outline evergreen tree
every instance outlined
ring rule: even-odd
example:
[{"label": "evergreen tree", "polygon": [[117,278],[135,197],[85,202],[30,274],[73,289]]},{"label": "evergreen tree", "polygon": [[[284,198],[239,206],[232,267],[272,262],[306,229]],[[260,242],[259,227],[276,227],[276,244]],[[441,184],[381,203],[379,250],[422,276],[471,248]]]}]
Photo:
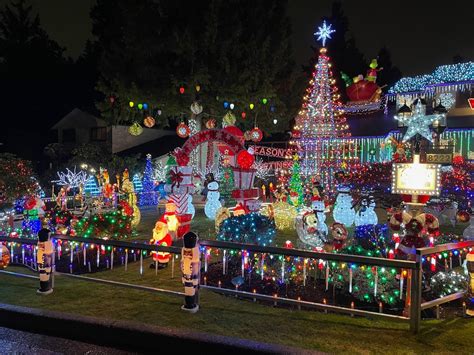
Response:
[{"label": "evergreen tree", "polygon": [[338,89],[332,78],[331,62],[326,48],[322,47],[319,52],[318,62],[313,73],[313,77],[309,84],[303,103],[302,108],[298,114],[292,134],[293,138],[290,142],[302,160],[302,175],[311,176],[318,174],[323,185],[330,190],[333,186],[333,173],[340,169],[344,158],[343,154],[346,150],[338,138],[350,136],[349,128],[344,115],[340,108]]},{"label": "evergreen tree", "polygon": [[156,194],[154,190],[154,182],[153,175],[154,177],[153,167],[150,154],[148,154],[146,158],[146,162],[145,171],[144,171],[142,184],[143,186],[143,190],[140,196],[140,205],[145,206],[152,206],[158,204],[158,199]]},{"label": "evergreen tree", "polygon": [[293,161],[292,170],[292,174],[289,183],[289,188],[290,196],[289,203],[294,205],[296,207],[303,205],[304,199],[303,183],[301,177],[300,165],[298,160],[298,156],[295,155]]},{"label": "evergreen tree", "polygon": [[[185,107],[195,100],[200,100],[206,112],[219,117],[225,114],[224,101],[234,103],[236,116],[246,111],[247,118],[238,122],[242,129],[252,128],[255,121],[266,132],[286,128],[287,122],[280,118],[275,126],[271,118],[276,114],[285,117],[291,117],[292,113],[287,100],[293,85],[291,49],[290,40],[291,31],[285,0],[263,1],[240,0],[195,2],[180,0],[170,2],[142,1],[138,4],[130,0],[99,0],[92,11],[93,33],[102,48],[99,55],[100,80],[97,87],[105,99],[97,105],[102,115],[112,123],[128,123],[141,120],[144,115],[153,114],[159,127],[166,125],[169,118],[180,118]],[[148,111],[129,106],[129,101],[148,103]],[[251,102],[256,106],[253,110],[248,109]],[[181,86],[185,89],[183,95],[178,91]],[[156,115],[158,109],[164,113],[160,116]],[[262,102],[263,98],[267,99],[267,105]]]},{"label": "evergreen tree", "polygon": [[84,186],[84,193],[87,195],[94,196],[98,196],[100,193],[96,179],[93,175],[90,175],[86,182]]},{"label": "evergreen tree", "polygon": [[132,182],[134,186],[134,190],[136,193],[140,193],[143,191],[143,187],[142,180],[141,180],[139,175],[138,174],[134,174],[132,180]]},{"label": "evergreen tree", "polygon": [[222,178],[220,182],[220,190],[221,196],[225,201],[226,206],[230,206],[232,203],[231,196],[232,192],[235,188],[234,181],[234,177],[232,168],[229,166],[225,166],[227,167],[223,167],[223,171]]},{"label": "evergreen tree", "polygon": [[391,54],[387,47],[382,47],[378,53],[377,59],[379,68],[383,68],[378,74],[377,78],[377,82],[378,82],[380,86],[386,85],[385,90],[387,90],[395,84],[402,76],[402,74],[398,67],[392,65]]}]

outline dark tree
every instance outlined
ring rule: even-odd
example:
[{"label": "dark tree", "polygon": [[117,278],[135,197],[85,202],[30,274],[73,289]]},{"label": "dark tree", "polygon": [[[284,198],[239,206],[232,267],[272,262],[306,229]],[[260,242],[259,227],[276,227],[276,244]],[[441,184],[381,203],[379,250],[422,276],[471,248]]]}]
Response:
[{"label": "dark tree", "polygon": [[455,54],[457,55],[454,55],[452,59],[452,63],[455,64],[462,63],[467,61],[465,57],[464,57],[459,54]]},{"label": "dark tree", "polygon": [[394,66],[391,59],[391,54],[387,47],[384,47],[379,50],[377,58],[379,68],[383,68],[378,74],[377,79],[378,85],[382,86],[386,85],[385,91],[395,84],[402,76],[402,74],[398,67]]},{"label": "dark tree", "polygon": [[18,0],[0,9],[0,77],[2,81],[0,88],[0,96],[3,102],[2,113],[8,120],[2,130],[4,147],[9,150],[30,158],[39,157],[42,151],[42,147],[47,144],[48,130],[54,122],[71,109],[69,104],[71,99],[70,88],[73,84],[67,77],[73,63],[63,57],[64,49],[55,42],[51,40],[41,26],[38,15],[33,14],[31,6],[27,6],[24,0]]},{"label": "dark tree", "polygon": [[[92,11],[93,33],[100,47],[99,60],[100,79],[97,87],[105,97],[97,106],[110,123],[129,123],[142,120],[143,116],[152,114],[161,126],[166,125],[169,118],[187,118],[190,114],[189,107],[193,101],[198,100],[202,103],[205,113],[218,119],[225,114],[224,101],[235,104],[234,112],[239,126],[245,129],[252,127],[256,119],[258,125],[267,131],[287,126],[292,106],[288,99],[293,83],[290,37],[291,31],[284,0],[273,1],[267,0],[257,2],[246,0],[191,2],[180,0],[159,3],[149,0],[138,3],[130,0],[99,0]],[[149,104],[149,111],[142,111],[128,106],[130,101]],[[278,120],[281,126],[273,126],[272,119],[273,115],[287,118]],[[255,104],[255,110],[248,109],[250,102]],[[240,117],[244,110],[248,114],[244,120]],[[265,106],[261,101],[264,97],[269,101]],[[185,88],[184,94],[180,94],[179,87]],[[157,116],[158,109],[163,112],[163,116]],[[269,108],[274,106],[274,112]]]}]

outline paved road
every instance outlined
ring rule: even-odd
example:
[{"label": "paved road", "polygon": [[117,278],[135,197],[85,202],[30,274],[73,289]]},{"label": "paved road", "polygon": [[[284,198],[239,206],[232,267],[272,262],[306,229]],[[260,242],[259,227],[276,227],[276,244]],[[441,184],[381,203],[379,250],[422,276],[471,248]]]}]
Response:
[{"label": "paved road", "polygon": [[119,355],[131,353],[111,348],[94,345],[77,341],[68,340],[66,339],[42,335],[0,327],[0,354],[36,354],[40,355],[63,354],[88,354],[92,355],[97,354],[115,354]]}]

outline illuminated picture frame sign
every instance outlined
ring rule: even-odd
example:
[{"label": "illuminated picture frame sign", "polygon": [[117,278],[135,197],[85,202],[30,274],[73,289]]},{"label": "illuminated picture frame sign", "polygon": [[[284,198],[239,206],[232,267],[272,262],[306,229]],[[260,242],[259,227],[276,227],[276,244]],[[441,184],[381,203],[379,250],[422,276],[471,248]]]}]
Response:
[{"label": "illuminated picture frame sign", "polygon": [[440,166],[439,164],[423,164],[419,163],[419,155],[414,155],[414,159],[413,163],[399,163],[393,164],[392,175],[392,194],[398,194],[421,195],[438,196],[440,193],[440,181],[441,177]]}]

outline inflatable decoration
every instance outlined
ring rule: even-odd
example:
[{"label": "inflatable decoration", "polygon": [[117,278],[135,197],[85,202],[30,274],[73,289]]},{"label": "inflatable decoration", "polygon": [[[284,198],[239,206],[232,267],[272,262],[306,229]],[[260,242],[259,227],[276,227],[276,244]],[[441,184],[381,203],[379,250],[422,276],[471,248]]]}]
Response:
[{"label": "inflatable decoration", "polygon": [[378,64],[376,59],[373,59],[368,67],[370,67],[365,78],[361,75],[359,75],[353,79],[352,83],[349,82],[348,77],[345,73],[341,73],[341,76],[346,83],[346,93],[349,99],[349,100],[343,108],[348,114],[359,114],[372,112],[380,110],[383,108],[382,89],[376,82],[377,72],[384,68],[377,68]]}]

